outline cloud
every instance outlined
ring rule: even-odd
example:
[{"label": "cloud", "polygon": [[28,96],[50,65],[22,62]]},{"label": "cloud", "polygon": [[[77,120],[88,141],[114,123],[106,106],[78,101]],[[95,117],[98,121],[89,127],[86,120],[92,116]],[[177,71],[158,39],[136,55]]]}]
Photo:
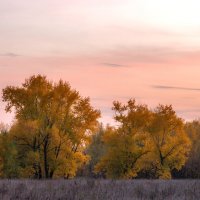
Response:
[{"label": "cloud", "polygon": [[21,55],[19,55],[11,52],[7,52],[9,53],[0,54],[0,56],[5,57],[17,57]]},{"label": "cloud", "polygon": [[174,55],[178,55],[178,50],[172,47],[166,46],[161,47],[149,45],[140,46],[136,45],[124,45],[120,46],[114,46],[110,51],[109,49],[106,53],[107,59],[110,60],[115,60],[116,63],[125,63],[125,65],[119,65],[119,66],[112,63],[102,63],[102,64],[113,67],[121,67],[128,66],[130,62],[131,64],[138,63],[149,63],[147,64],[154,63],[168,63],[171,57],[174,57]]},{"label": "cloud", "polygon": [[123,63],[123,66],[132,66],[135,64],[145,64],[149,65],[154,64],[166,64],[170,65],[173,64],[190,65],[194,64],[196,65],[200,63],[199,57],[200,55],[200,48],[191,47],[185,46],[187,47],[180,47],[169,45],[156,45],[158,44],[150,45],[149,44],[143,45],[133,45],[129,44],[131,45],[116,45],[106,51],[102,53],[103,57],[110,61],[110,63],[104,63],[102,64]]},{"label": "cloud", "polygon": [[152,87],[156,89],[169,90],[178,90],[193,91],[200,91],[200,88],[194,88],[180,87],[172,86],[158,85],[153,85]]},{"label": "cloud", "polygon": [[124,67],[124,65],[122,65],[114,63],[101,63],[101,65],[102,65],[110,67]]}]

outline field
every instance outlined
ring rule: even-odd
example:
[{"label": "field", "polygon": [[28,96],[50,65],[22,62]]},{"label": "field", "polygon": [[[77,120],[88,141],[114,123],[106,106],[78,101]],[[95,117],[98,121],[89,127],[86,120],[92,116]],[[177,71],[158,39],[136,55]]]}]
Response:
[{"label": "field", "polygon": [[150,199],[162,199],[171,199],[181,200],[188,199],[200,199],[200,180],[172,180],[168,181],[156,180],[136,180],[122,181],[104,180],[82,179],[76,179],[72,180],[44,180],[40,181],[34,180],[0,180],[0,199],[4,200],[11,199],[21,199],[19,200],[27,199],[31,199],[52,200],[57,199],[76,200],[80,200],[84,199],[89,200],[124,200],[139,199],[143,200]]}]

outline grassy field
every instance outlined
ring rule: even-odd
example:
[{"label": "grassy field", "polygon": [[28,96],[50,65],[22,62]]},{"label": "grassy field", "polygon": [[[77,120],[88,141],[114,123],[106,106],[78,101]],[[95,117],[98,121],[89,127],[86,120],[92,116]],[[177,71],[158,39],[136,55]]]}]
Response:
[{"label": "grassy field", "polygon": [[150,199],[154,200],[159,199],[161,200],[166,199],[184,200],[185,199],[200,199],[200,180],[173,180],[169,181],[153,180],[140,180],[120,181],[104,180],[82,179],[77,179],[73,180],[44,180],[40,181],[32,180],[0,180],[0,199],[4,200],[11,199],[15,200],[16,199],[22,200],[25,199],[31,199],[52,200],[56,199],[65,200],[80,200],[84,199],[89,200],[121,200],[142,199],[140,200]]}]

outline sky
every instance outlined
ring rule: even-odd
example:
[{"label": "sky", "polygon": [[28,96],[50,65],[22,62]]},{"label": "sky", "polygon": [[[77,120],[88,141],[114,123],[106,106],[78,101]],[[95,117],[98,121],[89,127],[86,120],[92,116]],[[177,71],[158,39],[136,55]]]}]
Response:
[{"label": "sky", "polygon": [[[105,123],[113,123],[112,101],[118,100],[124,103],[131,98],[135,98],[138,103],[147,104],[152,108],[159,104],[172,104],[178,115],[186,120],[199,119],[200,113],[200,1],[195,0],[89,0],[15,0],[0,0],[0,90],[9,85],[15,85],[20,86],[24,79],[32,75],[42,74],[47,76],[49,80],[56,81],[62,79],[70,83],[72,87],[79,91],[82,96],[90,96],[92,105],[103,112],[101,121]],[[5,105],[0,97],[0,121],[7,123],[12,123],[14,113],[9,114],[4,111]]]}]

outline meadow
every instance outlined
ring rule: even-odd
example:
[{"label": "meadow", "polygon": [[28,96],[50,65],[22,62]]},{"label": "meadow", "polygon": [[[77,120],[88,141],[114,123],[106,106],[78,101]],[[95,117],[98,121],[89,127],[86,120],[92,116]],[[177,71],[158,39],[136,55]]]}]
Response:
[{"label": "meadow", "polygon": [[137,200],[144,200],[148,199],[157,200],[170,200],[174,199],[178,200],[191,199],[200,199],[200,180],[133,180],[120,180],[116,181],[112,180],[88,179],[81,178],[81,179],[66,180],[62,179],[54,180],[3,180],[0,181],[0,199],[5,200],[14,200],[18,199],[23,200],[33,199],[38,200],[80,200],[84,199],[89,200],[129,200],[133,199]]}]

